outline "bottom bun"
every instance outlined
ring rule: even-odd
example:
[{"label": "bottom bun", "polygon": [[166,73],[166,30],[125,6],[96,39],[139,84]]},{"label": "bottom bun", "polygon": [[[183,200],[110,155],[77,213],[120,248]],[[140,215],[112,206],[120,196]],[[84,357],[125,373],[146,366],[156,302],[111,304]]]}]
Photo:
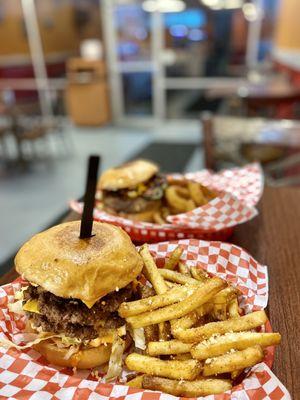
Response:
[{"label": "bottom bun", "polygon": [[48,340],[32,346],[45,357],[49,363],[59,366],[66,367],[75,367],[81,369],[88,369],[97,367],[108,362],[111,354],[112,344],[102,345],[94,348],[84,348],[79,351],[71,356],[70,358],[66,359],[68,348],[59,348],[52,340]]}]

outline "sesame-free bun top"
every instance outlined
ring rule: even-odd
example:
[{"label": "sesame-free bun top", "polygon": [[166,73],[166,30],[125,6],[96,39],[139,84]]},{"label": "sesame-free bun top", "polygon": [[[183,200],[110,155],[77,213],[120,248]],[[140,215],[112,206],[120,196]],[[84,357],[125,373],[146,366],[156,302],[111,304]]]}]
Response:
[{"label": "sesame-free bun top", "polygon": [[90,307],[100,298],[109,293],[124,287],[134,280],[141,271],[143,263],[130,238],[121,228],[105,223],[93,222],[93,237],[86,239],[79,239],[80,221],[74,221],[55,226],[34,236],[21,247],[15,258],[16,270],[31,283],[39,285],[59,297],[80,299]]},{"label": "sesame-free bun top", "polygon": [[140,160],[131,161],[118,167],[113,168],[108,170],[104,172],[100,178],[98,186],[100,190],[105,190],[114,191],[122,189],[133,188],[139,184],[147,181],[160,170],[157,165],[149,161],[140,159]]}]

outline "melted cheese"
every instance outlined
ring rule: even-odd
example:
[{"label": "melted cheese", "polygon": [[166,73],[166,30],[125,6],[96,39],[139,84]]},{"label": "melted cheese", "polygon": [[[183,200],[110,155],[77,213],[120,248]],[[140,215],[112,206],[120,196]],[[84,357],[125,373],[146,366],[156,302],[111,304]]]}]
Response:
[{"label": "melted cheese", "polygon": [[38,307],[38,301],[36,300],[28,300],[23,306],[23,310],[26,311],[40,314]]},{"label": "melted cheese", "polygon": [[92,308],[93,306],[98,300],[92,301],[86,301],[82,300],[82,301],[88,308]]}]

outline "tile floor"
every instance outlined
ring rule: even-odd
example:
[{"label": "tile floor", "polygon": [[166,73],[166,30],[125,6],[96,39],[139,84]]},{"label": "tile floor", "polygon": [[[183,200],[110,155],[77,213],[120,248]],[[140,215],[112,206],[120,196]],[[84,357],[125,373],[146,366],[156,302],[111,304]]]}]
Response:
[{"label": "tile floor", "polygon": [[[101,154],[102,158],[102,169],[119,164],[127,159],[152,141],[179,141],[193,143],[199,142],[199,125],[197,121],[174,121],[160,125],[143,128],[132,128],[110,127],[90,129],[86,128],[77,128],[67,124],[64,131],[65,136],[72,145],[72,155],[66,156],[61,155],[48,162],[39,162],[29,171],[18,174],[5,175],[0,171],[0,213],[1,217],[0,232],[0,264],[17,250],[19,246],[31,236],[51,223],[60,213],[65,212],[69,199],[81,197],[84,190],[87,157],[92,153]],[[194,154],[187,166],[188,171],[199,169],[199,160],[202,159],[198,149]],[[60,142],[56,141],[55,148],[60,147]]]}]

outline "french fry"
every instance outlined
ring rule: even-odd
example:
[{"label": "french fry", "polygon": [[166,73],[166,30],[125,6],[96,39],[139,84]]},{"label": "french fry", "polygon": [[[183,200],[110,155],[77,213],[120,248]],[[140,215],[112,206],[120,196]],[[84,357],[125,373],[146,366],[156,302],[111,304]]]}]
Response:
[{"label": "french fry", "polygon": [[142,299],[148,298],[149,297],[157,295],[153,287],[147,286],[148,285],[143,285],[139,284],[137,287],[137,292],[139,296]]},{"label": "french fry", "polygon": [[279,344],[282,336],[278,333],[268,333],[246,332],[240,332],[238,333],[227,333],[221,336],[215,337],[213,336],[206,340],[198,344],[191,349],[191,353],[194,358],[201,360],[213,357],[219,356],[226,353],[232,349],[239,350],[243,350],[249,347],[256,345],[260,345],[261,347],[265,347]]},{"label": "french fry", "polygon": [[226,286],[226,284],[221,278],[214,277],[194,291],[193,294],[177,304],[170,305],[150,312],[148,312],[127,318],[127,322],[134,328],[137,328],[151,325],[157,323],[179,318],[198,308],[202,305],[208,302],[215,294]]},{"label": "french fry", "polygon": [[170,324],[167,320],[166,322],[162,322],[158,324],[159,340],[160,341],[166,341],[170,340],[171,335]]},{"label": "french fry", "polygon": [[191,181],[188,181],[188,189],[191,197],[195,203],[197,207],[199,207],[204,205],[208,202],[207,201],[201,188],[201,186],[199,183]]},{"label": "french fry", "polygon": [[164,341],[152,342],[148,343],[147,349],[147,353],[151,356],[165,355],[180,354],[189,353],[193,345],[188,343],[184,343],[177,340],[171,340],[169,341]]},{"label": "french fry", "polygon": [[164,279],[177,283],[184,284],[197,285],[201,285],[201,282],[187,275],[178,272],[163,268],[162,268],[158,270],[160,274]]},{"label": "french fry", "polygon": [[171,355],[171,359],[176,360],[188,360],[192,358],[190,353],[182,353],[184,354]]},{"label": "french fry", "polygon": [[[158,332],[158,325],[152,325],[144,328],[144,332],[145,340],[146,344],[150,342],[151,341],[156,341],[159,339]],[[144,299],[148,298],[155,295],[155,291],[153,287],[146,286],[143,285],[138,287],[138,292],[141,298]]]},{"label": "french fry", "polygon": [[176,360],[161,360],[161,359],[143,355],[135,353],[131,353],[126,357],[125,362],[129,370],[133,370],[139,372],[174,379],[179,379],[194,380],[199,374],[202,368],[201,363],[195,360],[178,361]]},{"label": "french fry", "polygon": [[130,302],[125,302],[120,305],[118,312],[121,317],[124,318],[142,313],[166,306],[172,304],[179,302],[183,300],[190,295],[196,290],[198,286],[193,285],[186,285],[184,286],[177,286],[171,289],[165,293]]},{"label": "french fry", "polygon": [[190,277],[190,271],[188,267],[183,263],[179,261],[178,265],[178,269],[181,274],[189,275]]},{"label": "french fry", "polygon": [[172,380],[148,375],[144,375],[142,384],[144,389],[156,390],[164,392],[175,396],[184,397],[197,397],[210,395],[215,394],[219,394],[231,389],[232,386],[229,380],[217,379],[199,379],[191,382],[189,381]]},{"label": "french fry", "polygon": [[165,280],[166,286],[167,284],[168,289],[172,289],[176,287],[180,287],[183,285],[176,283]]},{"label": "french fry", "polygon": [[227,318],[227,303],[233,299],[237,297],[236,296],[238,292],[234,287],[230,286],[221,291],[213,298],[214,306],[212,314],[215,319],[220,320],[226,320]]},{"label": "french fry", "polygon": [[238,292],[234,287],[230,286],[228,286],[228,287],[219,292],[214,298],[214,303],[217,304],[221,304],[226,303],[236,298],[236,296]]},{"label": "french fry", "polygon": [[236,297],[229,302],[229,303],[227,307],[227,311],[228,311],[229,318],[236,318],[240,316],[239,311],[238,301]]},{"label": "french fry", "polygon": [[190,271],[193,278],[201,282],[204,282],[211,278],[209,276],[204,270],[203,270],[194,266],[192,267],[191,267]]},{"label": "french fry", "polygon": [[156,341],[160,338],[159,337],[158,325],[154,324],[156,325],[151,325],[144,328],[144,330],[145,340],[146,344],[152,341]]},{"label": "french fry", "polygon": [[195,325],[203,316],[208,314],[212,309],[214,304],[210,303],[205,303],[196,310],[188,314],[183,317],[171,321],[171,326],[172,334],[178,339],[179,339],[178,334],[180,337],[180,331],[188,329]]},{"label": "french fry", "polygon": [[208,376],[220,374],[246,368],[252,366],[256,364],[262,360],[264,356],[262,348],[258,345],[254,345],[256,346],[249,347],[244,350],[231,353],[227,354],[211,359],[206,359],[203,369],[203,376]]},{"label": "french fry", "polygon": [[211,312],[213,318],[219,321],[223,321],[227,319],[227,306],[226,301],[225,303],[213,304],[213,308],[212,313]]},{"label": "french fry", "polygon": [[125,383],[125,385],[131,387],[139,389],[141,389],[143,388],[142,383],[143,383],[143,379],[144,375],[139,375],[129,381]]},{"label": "french fry", "polygon": [[140,254],[144,262],[144,266],[145,274],[146,276],[153,286],[157,294],[161,294],[167,292],[168,288],[163,278],[160,274],[156,265],[153,258],[150,253],[147,245],[145,243],[141,248],[140,250]]},{"label": "french fry", "polygon": [[190,328],[195,325],[199,318],[197,311],[193,311],[182,317],[178,319],[171,320],[171,330],[174,337],[178,338],[177,333],[183,330]]},{"label": "french fry", "polygon": [[160,224],[165,224],[166,221],[164,219],[159,211],[157,211],[153,213],[153,219],[155,223]]},{"label": "french fry", "polygon": [[178,246],[175,249],[171,254],[165,263],[164,267],[165,269],[174,270],[176,267],[180,259],[183,252],[183,249]]},{"label": "french fry", "polygon": [[200,327],[192,328],[180,331],[180,336],[176,332],[176,337],[181,340],[188,343],[193,343],[201,341],[215,334],[219,334],[221,335],[227,332],[236,332],[249,330],[260,326],[266,323],[267,317],[265,311],[258,311],[236,318],[218,322],[212,322]]}]

